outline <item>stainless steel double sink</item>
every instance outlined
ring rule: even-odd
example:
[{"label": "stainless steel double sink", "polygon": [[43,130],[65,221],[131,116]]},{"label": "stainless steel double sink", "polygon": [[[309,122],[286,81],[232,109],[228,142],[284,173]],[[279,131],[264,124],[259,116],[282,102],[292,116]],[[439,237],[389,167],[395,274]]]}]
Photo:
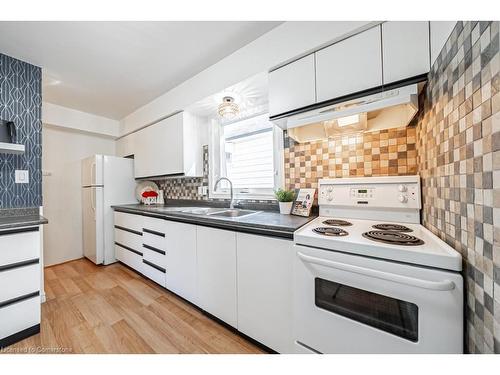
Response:
[{"label": "stainless steel double sink", "polygon": [[180,212],[189,214],[220,217],[235,218],[247,216],[255,214],[260,211],[249,210],[243,209],[231,209],[217,208],[201,207],[196,208],[191,208],[183,210]]},{"label": "stainless steel double sink", "polygon": [[218,208],[212,207],[168,207],[163,206],[159,207],[153,207],[149,208],[153,211],[164,212],[175,212],[195,215],[216,217],[227,218],[240,218],[259,213],[260,211],[241,209]]}]

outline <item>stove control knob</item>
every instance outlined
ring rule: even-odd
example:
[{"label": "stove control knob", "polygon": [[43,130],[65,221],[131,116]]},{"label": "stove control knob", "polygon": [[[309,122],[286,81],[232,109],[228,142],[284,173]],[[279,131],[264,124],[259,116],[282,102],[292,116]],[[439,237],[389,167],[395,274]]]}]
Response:
[{"label": "stove control knob", "polygon": [[398,199],[400,199],[398,200],[402,203],[406,203],[407,201],[407,197],[405,195],[401,194],[400,194]]},{"label": "stove control knob", "polygon": [[398,188],[399,192],[403,192],[407,191],[407,187],[404,185],[399,185]]},{"label": "stove control knob", "polygon": [[327,196],[328,201],[332,201],[333,199],[333,195],[332,194],[328,194],[328,198]]},{"label": "stove control knob", "polygon": [[330,185],[327,189],[327,191],[331,193],[333,191],[333,187],[331,186]]}]

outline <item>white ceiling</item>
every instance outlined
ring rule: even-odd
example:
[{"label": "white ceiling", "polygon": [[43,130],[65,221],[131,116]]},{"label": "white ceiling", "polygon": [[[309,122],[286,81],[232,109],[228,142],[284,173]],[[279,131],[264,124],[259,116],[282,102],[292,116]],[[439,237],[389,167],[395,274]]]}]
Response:
[{"label": "white ceiling", "polygon": [[52,103],[114,119],[121,119],[138,108],[252,41],[280,24],[280,22],[176,22],[0,22],[0,52],[42,67],[44,72],[43,100]]}]

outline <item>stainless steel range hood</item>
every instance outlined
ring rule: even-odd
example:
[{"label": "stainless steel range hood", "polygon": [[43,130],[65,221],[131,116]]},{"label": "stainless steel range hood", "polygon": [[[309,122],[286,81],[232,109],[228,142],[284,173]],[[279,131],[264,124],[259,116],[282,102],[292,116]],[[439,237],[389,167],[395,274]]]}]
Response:
[{"label": "stainless steel range hood", "polygon": [[401,87],[334,104],[312,110],[294,114],[290,116],[272,120],[281,127],[288,130],[289,136],[299,143],[325,139],[354,132],[368,132],[404,126],[408,125],[418,111],[418,95],[423,83]]}]

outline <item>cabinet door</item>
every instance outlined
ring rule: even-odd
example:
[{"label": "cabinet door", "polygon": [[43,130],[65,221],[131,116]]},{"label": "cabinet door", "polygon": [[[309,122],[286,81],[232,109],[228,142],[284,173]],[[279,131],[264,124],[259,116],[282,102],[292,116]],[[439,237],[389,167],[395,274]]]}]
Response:
[{"label": "cabinet door", "polygon": [[315,103],[315,78],[314,55],[311,54],[269,73],[269,111],[270,116],[276,115],[306,106]]},{"label": "cabinet door", "polygon": [[237,328],[236,265],[236,232],[197,226],[197,285],[199,306],[206,311],[232,326]]},{"label": "cabinet door", "polygon": [[116,145],[116,155],[120,157],[127,157],[135,154],[135,146],[134,141],[137,133],[133,133],[117,140]]},{"label": "cabinet door", "polygon": [[317,101],[320,102],[339,97],[382,85],[382,66],[381,45],[380,26],[378,26],[348,38],[321,50],[316,53],[316,73]]},{"label": "cabinet door", "polygon": [[391,22],[382,23],[383,70],[384,84],[394,82],[429,72],[430,55],[429,38],[429,21],[411,21]]},{"label": "cabinet door", "polygon": [[183,162],[184,157],[183,152],[183,113],[169,117],[136,133],[135,146],[135,178],[184,173]]},{"label": "cabinet door", "polygon": [[431,53],[430,65],[432,66],[436,60],[451,34],[454,28],[457,23],[456,21],[430,21],[430,55]]},{"label": "cabinet door", "polygon": [[172,222],[166,222],[166,259],[167,264],[166,287],[177,294],[193,303],[197,303],[196,296],[196,225]]},{"label": "cabinet door", "polygon": [[291,353],[293,339],[292,334],[292,281],[293,258],[294,254],[292,241],[253,235],[238,233],[237,238],[238,311],[238,330],[280,353]]}]

